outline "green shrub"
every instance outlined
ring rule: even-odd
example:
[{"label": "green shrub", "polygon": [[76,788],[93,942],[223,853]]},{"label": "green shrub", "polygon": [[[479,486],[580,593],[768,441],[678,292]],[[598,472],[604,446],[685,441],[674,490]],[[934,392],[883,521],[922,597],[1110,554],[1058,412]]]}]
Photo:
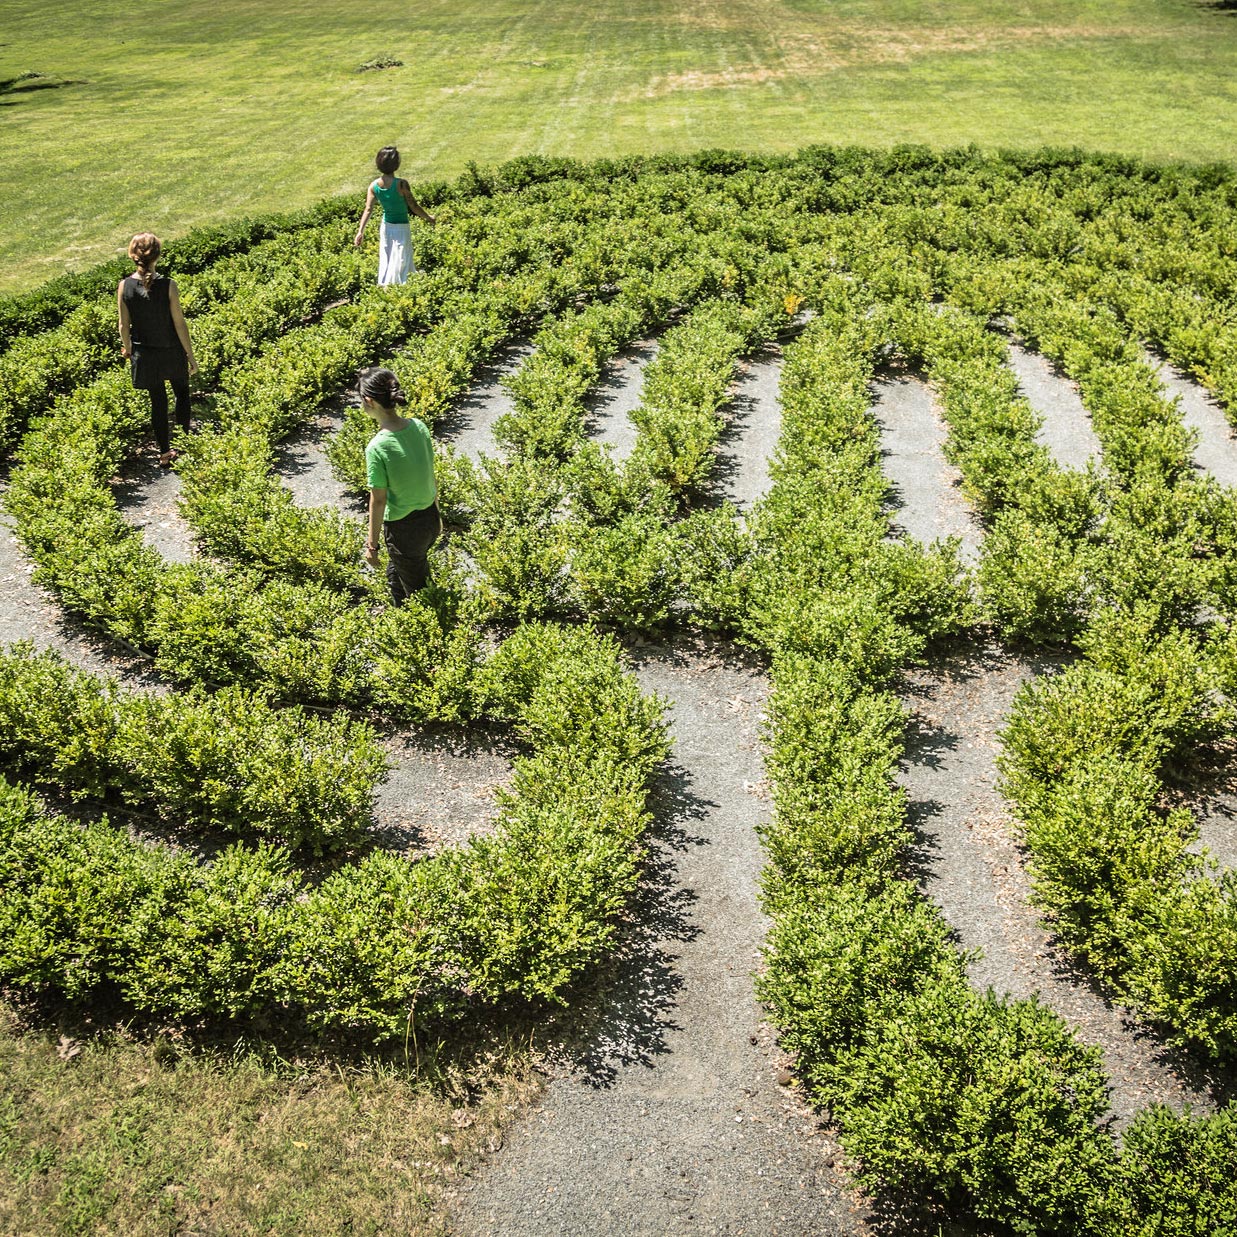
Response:
[{"label": "green shrub", "polygon": [[1124,1134],[1119,1176],[1105,1219],[1105,1231],[1137,1237],[1227,1237],[1237,1231],[1237,1111],[1231,1103],[1212,1115],[1179,1114],[1157,1103],[1139,1113]]},{"label": "green shrub", "polygon": [[0,721],[4,722],[0,759],[11,770],[82,797],[117,800],[180,821],[197,830],[221,830],[274,839],[315,854],[356,844],[371,817],[374,788],[388,766],[369,726],[343,719],[329,721],[304,715],[300,709],[276,710],[262,697],[236,687],[209,696],[199,689],[189,696],[129,693],[70,666],[54,652],[35,654],[30,645],[17,645],[0,657]]}]

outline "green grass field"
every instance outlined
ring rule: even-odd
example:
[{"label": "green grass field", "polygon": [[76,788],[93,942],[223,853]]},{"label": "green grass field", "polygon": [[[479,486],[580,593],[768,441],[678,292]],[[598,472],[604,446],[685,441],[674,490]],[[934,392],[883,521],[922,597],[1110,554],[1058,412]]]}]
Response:
[{"label": "green grass field", "polygon": [[[139,228],[174,236],[196,224],[308,202],[342,191],[363,192],[377,146],[396,141],[405,152],[404,173],[414,179],[454,175],[471,159],[486,163],[525,153],[589,156],[722,147],[782,151],[813,142],[1001,146],[1076,145],[1162,159],[1211,160],[1230,157],[1237,120],[1237,14],[1193,0],[1038,0],[921,0],[638,0],[608,5],[496,0],[485,4],[431,0],[413,8],[387,0],[325,4],[296,0],[136,0],[122,7],[86,0],[68,10],[27,0],[3,0],[0,75],[5,140],[0,147],[0,291],[18,290],[109,257]],[[404,61],[400,68],[359,73],[360,64],[385,54]]]}]

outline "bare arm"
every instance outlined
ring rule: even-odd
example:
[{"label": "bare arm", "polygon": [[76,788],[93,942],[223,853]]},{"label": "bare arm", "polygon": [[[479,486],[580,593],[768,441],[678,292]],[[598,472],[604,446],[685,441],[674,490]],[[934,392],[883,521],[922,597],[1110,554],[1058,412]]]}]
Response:
[{"label": "bare arm", "polygon": [[175,330],[187,357],[190,375],[197,373],[197,367],[187,326],[180,303],[178,289],[175,281],[169,281],[169,305]]},{"label": "bare arm", "polygon": [[353,245],[359,247],[362,242],[365,230],[372,213],[375,201],[372,183],[368,189],[364,208]]},{"label": "bare arm", "polygon": [[427,213],[416,201],[412,194],[408,181],[400,179],[399,184],[400,192],[410,211],[431,225],[435,223],[434,217]]},{"label": "bare arm", "polygon": [[387,488],[375,488],[370,490],[367,540],[365,550],[365,559],[371,566],[378,567],[378,549],[387,498]]},{"label": "bare arm", "polygon": [[131,331],[131,324],[128,310],[123,298],[124,280],[117,285],[118,326],[122,349],[122,355],[128,359],[132,354]]}]

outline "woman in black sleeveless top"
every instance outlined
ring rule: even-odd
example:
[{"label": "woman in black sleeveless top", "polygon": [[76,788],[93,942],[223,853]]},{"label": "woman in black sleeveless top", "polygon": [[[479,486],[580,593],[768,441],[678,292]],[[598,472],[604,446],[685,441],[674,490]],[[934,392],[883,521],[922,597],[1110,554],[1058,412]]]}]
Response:
[{"label": "woman in black sleeveless top", "polygon": [[173,387],[176,420],[187,431],[190,425],[189,377],[197,368],[175,281],[154,273],[162,243],[151,233],[142,233],[131,239],[128,255],[139,266],[136,274],[121,281],[117,290],[119,325],[123,356],[131,359],[131,375],[133,387],[150,393],[152,427],[160,452],[160,463],[167,467],[175,457],[169,438],[167,382]]}]

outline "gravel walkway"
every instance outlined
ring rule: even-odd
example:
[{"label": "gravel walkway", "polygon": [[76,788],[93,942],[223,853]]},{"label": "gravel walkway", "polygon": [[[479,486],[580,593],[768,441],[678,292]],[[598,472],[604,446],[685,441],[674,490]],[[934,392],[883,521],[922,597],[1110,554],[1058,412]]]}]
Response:
[{"label": "gravel walkway", "polygon": [[754,827],[770,813],[758,733],[766,687],[762,674],[707,648],[693,652],[659,649],[636,650],[641,687],[671,700],[675,763],[661,781],[651,860],[614,972],[603,976],[586,1047],[560,1047],[561,1060],[537,1107],[509,1133],[507,1146],[457,1195],[453,1232],[521,1237],[700,1234],[796,1235],[864,1233],[863,1205],[837,1165],[839,1149],[812,1113],[777,1079],[784,1066],[753,995],[752,977],[766,927],[755,896],[763,858]]},{"label": "gravel walkway", "polygon": [[[1148,352],[1145,359],[1155,367],[1166,394],[1178,400],[1184,424],[1199,435],[1193,459],[1198,468],[1214,476],[1219,483],[1227,487],[1237,486],[1237,440],[1220,403],[1201,385],[1183,375],[1158,356]],[[1233,771],[1225,784],[1210,788],[1194,797],[1191,804],[1199,823],[1200,836],[1198,846],[1206,848],[1224,870],[1237,868],[1237,771]]]},{"label": "gravel walkway", "polygon": [[881,431],[883,469],[891,485],[896,514],[894,527],[924,545],[951,535],[961,538],[960,557],[965,564],[977,562],[981,530],[961,492],[959,471],[947,463],[942,450],[948,433],[929,387],[915,378],[886,377],[873,385],[873,415]]},{"label": "gravel walkway", "polygon": [[7,512],[0,510],[0,647],[23,639],[30,641],[38,648],[56,650],[73,664],[96,674],[116,674],[135,666],[135,660],[105,637],[93,632],[63,612],[59,602],[33,582],[34,565],[24,554],[13,531],[13,519]]},{"label": "gravel walkway", "polygon": [[331,506],[347,512],[362,514],[368,509],[365,498],[349,491],[336,477],[324,452],[324,443],[343,425],[347,403],[342,399],[323,409],[302,429],[287,438],[276,447],[273,470],[290,490],[295,505],[304,508]]},{"label": "gravel walkway", "polygon": [[[921,838],[916,862],[924,890],[941,908],[964,949],[983,951],[968,969],[975,986],[1022,998],[1035,994],[1076,1028],[1084,1040],[1101,1045],[1112,1083],[1112,1111],[1119,1126],[1150,1101],[1207,1107],[1213,1101],[1206,1080],[1194,1073],[1192,1065],[1106,1000],[1091,979],[1079,973],[1052,940],[1029,901],[1029,882],[1005,802],[996,789],[997,734],[1023,680],[1058,669],[1058,662],[1015,659],[994,646],[983,646],[968,656],[906,675],[903,698],[913,714],[900,780],[909,793],[911,822]],[[897,521],[921,542],[953,532],[968,534],[967,548],[972,559],[980,541],[941,453],[946,431],[932,405],[930,390],[914,380],[896,379],[878,384],[874,412],[882,430],[886,468],[901,504]],[[1040,371],[1033,398],[1052,443],[1080,442],[1079,425],[1089,423],[1064,381]]]},{"label": "gravel walkway", "polygon": [[1010,365],[1017,378],[1023,395],[1043,420],[1036,439],[1048,449],[1056,462],[1062,467],[1082,469],[1090,459],[1102,459],[1102,449],[1080,397],[1077,385],[1060,373],[1048,359],[1039,354],[1028,351],[1016,342],[1009,344]]},{"label": "gravel walkway", "polygon": [[128,522],[139,528],[145,543],[171,562],[188,562],[195,556],[194,538],[176,503],[181,489],[179,478],[173,470],[160,467],[152,456],[140,455],[129,459],[124,463],[121,480],[112,487],[117,507]]},{"label": "gravel walkway", "polygon": [[782,363],[781,348],[771,345],[743,363],[729,407],[728,423],[719,443],[719,471],[721,496],[743,510],[750,508],[756,500],[767,492],[770,484],[769,468],[781,431],[781,411],[779,391]]},{"label": "gravel walkway", "polygon": [[1184,424],[1198,433],[1198,443],[1194,455],[1195,464],[1201,469],[1213,475],[1224,486],[1237,486],[1237,440],[1222,407],[1206,389],[1186,377],[1155,355],[1148,353],[1146,359],[1156,370],[1166,394],[1177,398]]},{"label": "gravel walkway", "polygon": [[508,736],[471,729],[461,731],[395,733],[384,744],[395,766],[386,781],[379,787],[376,805],[377,832],[385,848],[411,854],[438,851],[463,845],[469,838],[491,833],[497,818],[499,789],[509,785],[512,775],[512,761],[518,749]]},{"label": "gravel walkway", "polygon": [[502,378],[516,371],[533,350],[531,343],[522,341],[501,348],[491,363],[478,369],[478,379],[467,396],[458,402],[447,415],[438,421],[435,428],[435,437],[475,461],[483,454],[492,457],[501,454],[494,438],[494,423],[503,415],[514,410],[514,399],[501,384]]},{"label": "gravel walkway", "polygon": [[656,358],[659,348],[657,340],[642,340],[631,345],[608,360],[602,371],[600,379],[587,400],[589,416],[588,435],[601,446],[609,448],[616,462],[623,462],[630,456],[636,441],[637,431],[629,416],[641,404],[643,371]]},{"label": "gravel walkway", "polygon": [[996,789],[997,735],[1022,681],[1060,668],[1054,660],[1019,660],[990,645],[931,670],[907,675],[903,698],[914,714],[900,780],[909,793],[911,821],[920,839],[917,861],[924,891],[940,906],[964,949],[981,949],[982,955],[968,968],[974,985],[1021,998],[1036,994],[1076,1029],[1085,1041],[1101,1045],[1111,1082],[1111,1104],[1118,1128],[1147,1103],[1158,1101],[1179,1109],[1188,1103],[1199,1109],[1214,1106],[1207,1080],[1183,1057],[1104,998],[1089,977],[1079,973],[1053,941],[1029,903],[1029,885],[1022,852],[1014,840],[1007,805]]}]

